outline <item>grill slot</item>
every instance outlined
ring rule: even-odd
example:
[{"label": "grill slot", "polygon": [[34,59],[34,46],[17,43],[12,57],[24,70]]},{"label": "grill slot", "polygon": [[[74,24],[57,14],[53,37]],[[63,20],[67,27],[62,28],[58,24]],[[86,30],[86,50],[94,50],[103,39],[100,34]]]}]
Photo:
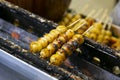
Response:
[{"label": "grill slot", "polygon": [[[89,78],[80,72],[73,70],[75,69],[70,69],[69,68],[70,72],[66,70],[68,69],[64,67],[64,69],[62,68],[50,65],[49,64],[47,61],[41,60],[38,56],[37,54],[36,56],[31,53],[28,51],[27,51],[29,47],[29,42],[30,44],[29,40],[28,42],[24,40],[24,43],[23,40],[17,39],[11,37],[11,33],[9,33],[10,30],[7,32],[8,31],[1,28],[0,31],[0,48],[19,58],[24,61],[40,69],[41,69],[46,72],[53,76],[56,76],[57,78],[63,80],[61,79],[66,79],[70,80],[76,78],[80,79],[83,78],[87,80],[89,79]],[[25,34],[21,34],[23,35],[26,37],[30,36],[31,35],[31,37],[35,37],[35,36],[28,33],[26,32],[27,34],[24,35]],[[0,20],[1,21],[2,21],[6,24],[9,24],[4,26],[6,26],[10,25],[10,24],[4,21],[5,20]],[[17,29],[18,31],[22,29],[20,29],[12,25],[11,26]],[[74,73],[75,72],[77,73]]]}]

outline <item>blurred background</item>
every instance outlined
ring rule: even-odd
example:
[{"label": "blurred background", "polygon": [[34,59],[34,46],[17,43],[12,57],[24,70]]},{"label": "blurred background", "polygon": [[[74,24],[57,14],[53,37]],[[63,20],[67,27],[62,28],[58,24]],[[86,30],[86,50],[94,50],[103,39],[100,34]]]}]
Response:
[{"label": "blurred background", "polygon": [[[100,8],[108,9],[109,13],[111,12],[116,4],[117,0],[72,0],[70,7],[71,9],[75,9],[78,13],[80,9],[82,9],[84,7],[84,5],[88,4],[88,5],[91,5],[89,7],[90,10],[93,10],[94,8],[96,10],[100,9]],[[82,14],[87,14],[87,12]],[[76,7],[78,7],[76,8]],[[77,9],[77,8],[79,8]]]},{"label": "blurred background", "polygon": [[[90,11],[94,10],[97,11],[102,8],[105,9],[109,10],[108,11],[108,15],[112,15],[111,14],[116,5],[119,0],[6,0],[9,1],[15,4],[28,10],[34,13],[46,18],[50,20],[52,20],[56,22],[60,21],[61,19],[64,15],[67,10],[70,9],[76,12],[76,13],[80,13],[86,15],[87,15],[91,12]],[[119,12],[115,11],[113,12],[115,12],[113,17],[114,21],[112,21],[119,25],[119,22],[117,22],[118,20],[118,16],[114,15]],[[87,5],[89,6],[87,10],[83,12],[80,11]]]}]

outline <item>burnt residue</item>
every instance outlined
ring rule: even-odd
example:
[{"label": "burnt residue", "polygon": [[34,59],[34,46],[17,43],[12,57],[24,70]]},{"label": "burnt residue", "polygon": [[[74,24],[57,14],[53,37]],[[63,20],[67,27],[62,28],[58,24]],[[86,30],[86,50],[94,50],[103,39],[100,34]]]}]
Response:
[{"label": "burnt residue", "polygon": [[106,53],[111,56],[115,56],[115,52],[116,53],[118,52],[112,49],[106,45],[101,44],[94,41],[86,37],[85,36],[85,40],[84,44],[93,48],[95,48],[95,49],[104,53]]},{"label": "burnt residue", "polygon": [[56,76],[61,80],[79,80],[83,79],[79,76],[76,76],[76,75],[62,68],[48,64],[50,63],[46,61],[39,58],[38,56],[34,55],[27,50],[26,50],[22,48],[13,42],[15,42],[14,38],[12,41],[10,41],[2,37],[0,37],[0,48],[19,58],[36,67],[39,68],[48,73],[51,75],[55,74],[60,76]]},{"label": "burnt residue", "polygon": [[96,65],[92,64],[94,63],[90,64],[92,63],[88,61],[84,59],[83,58],[83,57],[76,54],[72,54],[72,57],[71,55],[69,59],[72,65],[75,66],[78,71],[82,71],[82,73],[86,75],[95,80],[119,80],[120,78],[120,77],[114,76],[116,75],[112,74],[105,70],[101,68]]},{"label": "burnt residue", "polygon": [[[16,39],[10,38],[12,37],[5,34],[7,33],[1,32],[0,31],[1,35],[3,33],[4,37],[1,37],[0,38],[0,48],[19,58],[32,65],[50,74],[56,76],[60,80],[78,80],[83,79],[88,80],[90,79],[79,71],[83,70],[82,72],[86,73],[89,76],[93,78],[94,75],[93,76],[92,69],[96,68],[94,69],[97,71],[98,71],[102,69],[102,68],[112,73],[112,70],[113,66],[120,66],[120,60],[118,55],[116,55],[118,52],[108,47],[109,46],[102,45],[91,40],[85,37],[85,42],[80,46],[81,52],[82,50],[82,55],[77,55],[80,53],[74,52],[75,53],[69,58],[72,64],[72,68],[68,67],[64,66],[66,65],[61,66],[62,68],[56,66],[50,65],[48,61],[44,60],[43,60],[38,57],[40,55],[34,55],[28,51],[28,49],[29,45],[19,40],[14,40]],[[20,26],[19,27],[27,31],[29,29],[33,30],[33,33],[31,33],[36,35],[39,37],[53,29],[58,25],[48,20],[42,18],[37,15],[36,15],[18,7],[6,1],[2,1],[4,2],[0,2],[0,17],[5,20],[11,23],[13,23],[15,19],[18,19],[20,24],[19,24]],[[101,62],[98,64],[97,64],[93,65],[95,63],[92,61],[94,56],[100,58]],[[91,63],[93,66],[97,65],[98,68],[94,67],[94,68],[92,67],[86,62],[87,65],[86,65],[82,63],[80,58],[81,58]],[[91,69],[91,73],[87,71],[87,69],[89,65],[90,69]],[[83,69],[80,69],[80,66],[87,67],[87,68]],[[76,41],[74,44],[74,45],[79,46]],[[97,79],[98,76],[94,78]],[[95,71],[94,74],[97,74]],[[6,36],[8,37],[5,38],[5,36]],[[54,46],[56,46],[55,44]],[[101,75],[100,77],[102,77]]]},{"label": "burnt residue", "polygon": [[[80,48],[82,52],[79,57],[81,57],[86,60],[89,61],[89,62],[94,64],[112,73],[113,73],[113,67],[115,66],[119,66],[120,68],[120,57],[119,57],[114,54],[117,54],[117,51],[114,50],[107,46],[103,45],[102,45],[99,43],[94,42],[94,41],[89,39],[85,37],[85,41],[80,47]],[[94,57],[98,58],[100,61],[101,62],[95,63],[94,61]]]}]

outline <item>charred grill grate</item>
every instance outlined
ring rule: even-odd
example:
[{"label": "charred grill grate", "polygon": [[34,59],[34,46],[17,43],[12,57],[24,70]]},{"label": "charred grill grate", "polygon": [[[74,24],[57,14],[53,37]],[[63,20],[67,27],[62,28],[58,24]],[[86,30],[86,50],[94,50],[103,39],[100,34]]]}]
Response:
[{"label": "charred grill grate", "polygon": [[[15,56],[27,62],[32,65],[37,67],[52,75],[56,75],[57,78],[61,80],[71,80],[75,78],[73,77],[76,77],[80,79],[82,78],[86,80],[89,80],[89,78],[85,76],[85,75],[80,72],[79,71],[78,67],[80,66],[79,64],[79,58],[81,58],[85,59],[92,62],[91,60],[93,56],[97,56],[97,57],[101,58],[103,64],[97,66],[101,67],[104,66],[108,67],[106,68],[105,69],[111,72],[113,65],[119,65],[120,67],[120,59],[116,55],[117,52],[106,46],[102,46],[99,44],[89,39],[85,38],[85,43],[81,46],[80,47],[82,51],[83,52],[82,57],[80,55],[80,57],[75,54],[78,59],[77,59],[78,61],[75,60],[77,58],[70,58],[70,60],[73,59],[73,63],[76,61],[76,64],[73,69],[67,67],[63,65],[61,66],[62,68],[51,65],[49,65],[49,63],[43,60],[39,59],[37,55],[36,56],[32,54],[25,50],[23,49],[27,49],[29,48],[28,44],[25,43],[28,43],[21,40],[16,40],[11,37],[10,34],[6,33],[3,29],[3,32],[1,29],[0,36],[0,48],[1,48],[6,51]],[[20,22],[20,27],[26,31],[31,28],[33,30],[32,33],[40,37],[41,36],[46,32],[50,32],[49,31],[57,26],[58,25],[50,21],[44,19],[29,12],[23,9],[19,8],[14,5],[11,4],[6,1],[4,1],[0,3],[0,13],[1,11],[0,16],[1,18],[11,23],[13,23],[15,19],[18,19]],[[110,60],[109,62],[105,60],[106,58]],[[96,51],[96,55],[94,52]],[[93,52],[93,53],[89,53],[89,52]]]},{"label": "charred grill grate", "polygon": [[[115,66],[119,66],[120,68],[120,57],[118,56],[116,56],[116,54],[120,54],[120,53],[114,50],[107,46],[103,45],[101,45],[101,44],[89,39],[85,37],[85,41],[84,44],[81,45],[80,48],[82,52],[82,54],[78,56],[88,61],[89,62],[90,62],[108,71],[112,73],[113,73],[113,67]],[[98,63],[94,63],[93,58],[96,57],[100,59],[100,62]]]},{"label": "charred grill grate", "polygon": [[[0,31],[0,48],[15,56],[28,63],[34,66],[39,68],[53,76],[54,76],[61,80],[65,80],[80,79],[89,80],[89,78],[83,74],[78,71],[77,71],[74,69],[69,69],[69,71],[67,71],[68,69],[64,67],[64,68],[57,67],[52,65],[48,65],[50,64],[46,61],[44,60],[42,60],[37,56],[39,55],[34,55],[26,50],[30,49],[29,48],[29,43],[30,43],[28,39],[28,41],[23,38],[29,37],[31,39],[35,37],[36,36],[32,35],[31,34],[26,32],[21,29],[14,26],[10,24],[5,21],[0,19],[1,26]],[[24,37],[22,38],[17,38],[17,39],[11,36],[11,33],[14,31],[13,28],[13,27],[16,28],[17,31],[19,32],[19,31],[23,33],[24,33],[26,34],[21,34],[20,37],[24,35]],[[9,29],[8,26],[11,26]],[[11,31],[11,27],[12,29],[13,31]],[[2,27],[3,26],[5,27]]]},{"label": "charred grill grate", "polygon": [[[32,66],[33,65],[47,72],[48,74],[49,72],[52,76],[54,73],[54,77],[56,75],[60,75],[56,77],[58,77],[58,79],[63,80],[71,80],[76,78],[77,79],[82,79],[83,78],[84,80],[88,80],[90,79],[81,73],[82,74],[78,74],[79,72],[76,74],[79,76],[74,76],[76,75],[72,73],[67,71],[67,70],[64,69],[56,66],[50,65],[49,64],[49,63],[45,61],[40,59],[40,58],[37,57],[39,56],[36,56],[28,52],[24,49],[23,49],[19,46],[8,40],[1,37],[0,38],[0,48],[2,48],[2,49],[7,51],[8,52],[13,55],[16,56],[21,59],[28,62],[29,64],[30,62]],[[38,65],[35,65],[36,64]]]}]

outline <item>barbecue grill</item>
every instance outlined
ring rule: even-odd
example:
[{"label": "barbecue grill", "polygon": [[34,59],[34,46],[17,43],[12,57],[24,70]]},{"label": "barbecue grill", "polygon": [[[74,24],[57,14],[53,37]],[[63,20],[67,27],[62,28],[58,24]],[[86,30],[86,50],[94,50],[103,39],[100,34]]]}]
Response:
[{"label": "barbecue grill", "polygon": [[[116,51],[108,47],[109,46],[102,45],[91,40],[85,37],[85,42],[81,45],[80,46],[82,53],[78,51],[75,51],[73,55],[68,58],[65,63],[60,66],[56,66],[49,64],[49,62],[45,60],[39,58],[39,55],[34,55],[29,52],[29,43],[35,40],[39,37],[53,29],[57,26],[57,24],[51,21],[47,20],[21,8],[6,1],[1,1],[0,4],[0,52],[1,56],[0,57],[0,63],[1,63],[6,66],[27,78],[27,79],[36,80],[84,80],[118,80],[120,79],[119,75],[115,75],[112,70],[114,66],[120,66],[119,56],[115,55],[120,53]],[[99,63],[94,63],[93,58],[93,57],[97,57],[102,61]],[[19,20],[19,24],[17,28],[14,24],[15,20]]]}]

